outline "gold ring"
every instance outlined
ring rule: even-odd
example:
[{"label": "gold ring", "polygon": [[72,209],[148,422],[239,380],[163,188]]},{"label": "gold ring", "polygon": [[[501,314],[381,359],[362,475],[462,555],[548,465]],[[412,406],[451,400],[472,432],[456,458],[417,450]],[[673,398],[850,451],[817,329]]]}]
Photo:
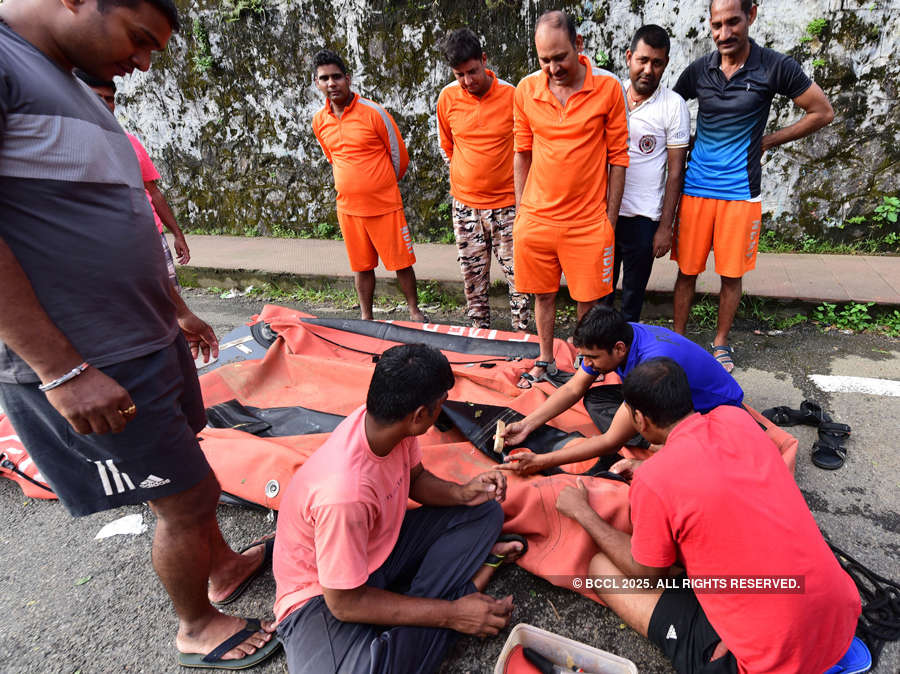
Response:
[{"label": "gold ring", "polygon": [[132,404],[131,406],[123,410],[117,410],[120,415],[124,417],[130,416],[136,414],[136,405]]}]

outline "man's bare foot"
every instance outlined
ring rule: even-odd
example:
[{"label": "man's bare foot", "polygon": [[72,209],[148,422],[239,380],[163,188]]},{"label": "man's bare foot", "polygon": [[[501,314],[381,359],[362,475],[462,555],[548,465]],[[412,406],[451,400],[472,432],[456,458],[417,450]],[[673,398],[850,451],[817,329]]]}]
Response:
[{"label": "man's bare foot", "polygon": [[[524,547],[522,543],[518,541],[504,541],[495,543],[491,550],[490,554],[503,558],[502,565],[514,563],[523,553]],[[483,592],[489,581],[496,569],[491,566],[483,565],[476,573],[472,580],[473,583],[479,592]]]},{"label": "man's bare foot", "polygon": [[417,308],[413,309],[411,307],[410,312],[410,317],[413,322],[425,323],[429,321],[423,312]]},{"label": "man's bare foot", "polygon": [[[181,624],[176,639],[176,649],[182,653],[192,653],[207,654],[232,636],[244,629],[247,624],[245,619],[226,615],[212,609],[209,616],[201,623],[191,626]],[[240,644],[222,656],[221,660],[230,660],[239,659],[252,654],[272,639],[275,628],[274,622],[265,621],[261,623],[261,631],[257,631]]]},{"label": "man's bare foot", "polygon": [[211,602],[218,603],[222,602],[227,598],[249,577],[257,573],[264,561],[266,549],[265,543],[254,545],[239,555],[236,554],[218,568],[211,572],[208,593],[208,597]]}]

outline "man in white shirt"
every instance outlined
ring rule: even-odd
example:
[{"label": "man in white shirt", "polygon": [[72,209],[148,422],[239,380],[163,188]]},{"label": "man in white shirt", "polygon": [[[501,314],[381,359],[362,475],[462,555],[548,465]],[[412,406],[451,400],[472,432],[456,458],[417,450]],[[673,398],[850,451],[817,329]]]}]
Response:
[{"label": "man in white shirt", "polygon": [[663,257],[671,249],[674,217],[682,187],[684,163],[690,139],[690,117],[685,101],[670,89],[658,84],[669,60],[670,37],[662,27],[651,24],[638,29],[626,53],[629,75],[626,90],[629,130],[629,163],[615,237],[614,288],[623,269],[622,311],[627,321],[638,322],[654,258]]}]

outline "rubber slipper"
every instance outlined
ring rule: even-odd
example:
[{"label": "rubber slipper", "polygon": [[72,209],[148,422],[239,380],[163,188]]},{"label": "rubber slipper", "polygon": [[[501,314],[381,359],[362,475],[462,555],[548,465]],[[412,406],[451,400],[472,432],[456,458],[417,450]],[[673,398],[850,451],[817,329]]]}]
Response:
[{"label": "rubber slipper", "polygon": [[186,667],[231,670],[239,670],[249,668],[261,663],[276,653],[283,646],[275,634],[268,642],[251,654],[238,659],[225,660],[221,659],[226,653],[242,643],[255,633],[261,631],[261,624],[259,620],[254,618],[246,618],[246,627],[224,641],[206,655],[193,653],[178,653],[178,660],[180,665]]},{"label": "rubber slipper", "polygon": [[[524,536],[517,534],[502,534],[496,541],[497,543],[506,542],[518,542],[522,544],[522,549],[510,554],[518,554],[520,559],[528,551],[528,543]],[[498,555],[491,553],[483,564],[496,568],[502,564],[508,555]]]},{"label": "rubber slipper", "polygon": [[249,587],[253,581],[271,567],[272,556],[274,547],[274,535],[254,542],[243,548],[238,552],[242,553],[254,547],[261,545],[265,545],[263,559],[260,565],[244,579],[236,589],[221,601],[211,602],[213,606],[220,607],[230,604],[237,600]]},{"label": "rubber slipper", "polygon": [[728,373],[732,372],[735,366],[735,363],[733,359],[734,353],[734,349],[729,345],[717,345],[711,344],[712,355]]}]

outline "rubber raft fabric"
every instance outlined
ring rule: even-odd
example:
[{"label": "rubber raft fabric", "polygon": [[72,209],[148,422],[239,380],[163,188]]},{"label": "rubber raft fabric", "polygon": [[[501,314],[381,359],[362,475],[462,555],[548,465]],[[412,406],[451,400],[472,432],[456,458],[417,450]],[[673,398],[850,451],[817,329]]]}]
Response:
[{"label": "rubber raft fabric", "polygon": [[[222,338],[224,348],[217,363],[201,370],[200,380],[207,408],[236,401],[259,416],[260,410],[267,424],[278,424],[290,407],[344,417],[364,403],[376,356],[399,342],[425,342],[440,348],[450,361],[457,382],[448,397],[457,403],[507,408],[525,416],[537,408],[555,389],[545,381],[525,391],[515,385],[537,356],[539,343],[534,335],[446,325],[321,319],[282,307],[268,304],[243,333]],[[609,523],[621,530],[631,533],[627,483],[601,476],[594,459],[564,467],[565,473],[524,478],[509,474],[503,532],[523,534],[529,541],[529,552],[518,561],[519,566],[560,586],[571,588],[571,576],[584,575],[597,548],[581,527],[555,510],[556,495],[586,471],[599,472],[598,477],[584,476],[592,507]],[[326,439],[327,433],[293,435],[265,432],[265,437],[232,428],[206,428],[201,434],[201,445],[224,490],[238,498],[278,510],[283,491],[298,468]],[[420,438],[424,467],[443,479],[463,482],[497,464],[497,459],[467,441],[458,427],[433,428]],[[596,435],[596,428],[580,403],[552,421],[553,426],[564,434]],[[764,427],[793,471],[798,441],[753,411],[748,410]],[[554,340],[554,356],[561,369],[574,362],[575,349],[563,340]],[[646,459],[646,450],[622,449],[622,455]],[[601,385],[621,383],[616,374],[609,374]],[[0,438],[5,427],[0,419]]]}]

